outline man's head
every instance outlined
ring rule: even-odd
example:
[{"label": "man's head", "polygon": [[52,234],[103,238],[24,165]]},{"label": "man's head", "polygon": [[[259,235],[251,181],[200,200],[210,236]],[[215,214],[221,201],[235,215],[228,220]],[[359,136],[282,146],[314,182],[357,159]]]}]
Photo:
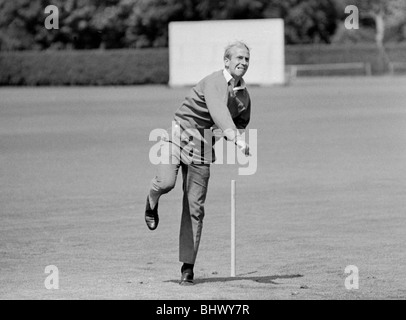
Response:
[{"label": "man's head", "polygon": [[237,81],[241,79],[245,74],[248,68],[249,64],[250,54],[250,50],[246,44],[240,41],[232,43],[225,48],[224,57],[224,61],[225,67],[228,71]]}]

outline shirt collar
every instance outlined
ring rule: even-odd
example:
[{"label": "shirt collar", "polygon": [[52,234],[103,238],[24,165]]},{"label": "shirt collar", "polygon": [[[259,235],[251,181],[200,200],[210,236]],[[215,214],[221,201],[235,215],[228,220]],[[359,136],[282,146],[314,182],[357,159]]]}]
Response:
[{"label": "shirt collar", "polygon": [[[240,82],[240,86],[235,87],[234,86],[233,91],[244,90],[246,87],[245,81],[241,78]],[[230,82],[233,78],[227,70],[228,69],[223,69],[223,74],[228,84]]]}]

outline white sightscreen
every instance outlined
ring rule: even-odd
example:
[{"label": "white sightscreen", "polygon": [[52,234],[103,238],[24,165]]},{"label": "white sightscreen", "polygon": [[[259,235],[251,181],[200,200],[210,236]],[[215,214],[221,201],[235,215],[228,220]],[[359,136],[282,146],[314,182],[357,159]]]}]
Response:
[{"label": "white sightscreen", "polygon": [[282,19],[257,19],[253,20],[228,20],[206,21],[173,22],[169,23],[169,65],[170,71],[169,86],[193,85],[207,75],[217,70],[223,69],[224,65],[223,56],[226,45],[239,39],[244,42],[251,48],[250,66],[244,78],[248,84],[264,85],[281,84],[285,82],[284,75],[284,23]]}]

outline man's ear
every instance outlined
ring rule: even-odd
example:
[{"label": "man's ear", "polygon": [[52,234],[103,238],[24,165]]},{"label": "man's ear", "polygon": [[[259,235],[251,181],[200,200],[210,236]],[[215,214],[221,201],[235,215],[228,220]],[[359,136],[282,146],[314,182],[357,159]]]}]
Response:
[{"label": "man's ear", "polygon": [[225,67],[227,67],[228,69],[230,62],[231,61],[227,58],[224,58],[224,63]]}]

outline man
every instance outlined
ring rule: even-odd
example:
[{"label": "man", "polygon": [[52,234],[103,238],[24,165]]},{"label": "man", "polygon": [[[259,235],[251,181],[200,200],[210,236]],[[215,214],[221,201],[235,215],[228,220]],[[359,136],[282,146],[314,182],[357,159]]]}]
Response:
[{"label": "man", "polygon": [[203,223],[204,213],[204,206],[210,173],[210,163],[214,162],[215,158],[213,146],[213,127],[221,130],[225,139],[234,142],[245,155],[249,155],[249,146],[241,136],[238,129],[245,129],[250,120],[250,111],[251,105],[250,98],[243,79],[249,65],[250,51],[246,44],[238,41],[227,46],[224,55],[224,69],[213,73],[204,78],[193,88],[183,102],[179,109],[175,112],[171,136],[161,145],[161,157],[163,153],[169,161],[158,165],[156,177],[152,179],[151,186],[147,199],[145,213],[145,220],[149,230],[155,230],[159,224],[158,203],[160,196],[168,192],[174,188],[179,168],[182,167],[183,185],[183,204],[179,242],[179,259],[183,264],[181,268],[181,285],[188,285],[193,284],[194,274],[193,270],[199,246]]}]

